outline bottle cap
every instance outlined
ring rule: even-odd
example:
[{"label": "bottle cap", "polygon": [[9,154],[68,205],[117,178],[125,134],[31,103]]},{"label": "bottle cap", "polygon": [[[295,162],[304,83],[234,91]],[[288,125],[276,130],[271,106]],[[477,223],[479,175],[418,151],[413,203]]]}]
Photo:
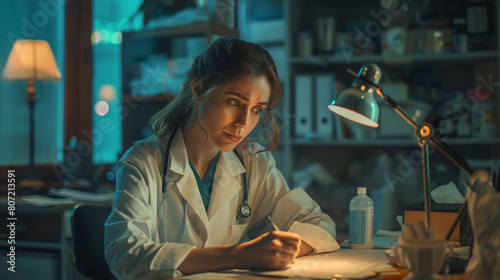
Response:
[{"label": "bottle cap", "polygon": [[357,190],[357,194],[366,195],[367,191],[366,193],[366,187],[358,187]]}]

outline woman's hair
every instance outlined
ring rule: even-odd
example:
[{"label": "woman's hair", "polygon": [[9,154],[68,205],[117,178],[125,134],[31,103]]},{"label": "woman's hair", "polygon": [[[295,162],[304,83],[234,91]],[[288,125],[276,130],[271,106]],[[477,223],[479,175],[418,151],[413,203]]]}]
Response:
[{"label": "woman's hair", "polygon": [[[212,43],[199,55],[195,57],[192,65],[182,86],[181,92],[167,105],[153,116],[149,122],[150,128],[156,136],[163,136],[172,133],[174,129],[183,127],[196,116],[197,111],[204,103],[210,94],[222,94],[237,80],[249,76],[266,78],[271,88],[271,94],[261,123],[264,131],[271,143],[264,151],[277,147],[279,135],[279,129],[272,112],[281,97],[281,87],[274,61],[267,51],[259,45],[234,38],[226,38],[222,37]],[[266,123],[269,119],[273,129],[272,138],[266,129]]]}]

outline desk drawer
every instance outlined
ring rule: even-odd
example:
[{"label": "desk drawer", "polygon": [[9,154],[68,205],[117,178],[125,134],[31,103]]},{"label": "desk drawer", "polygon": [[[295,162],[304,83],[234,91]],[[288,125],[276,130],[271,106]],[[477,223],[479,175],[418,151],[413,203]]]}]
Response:
[{"label": "desk drawer", "polygon": [[[64,280],[59,275],[59,268],[61,264],[59,259],[60,257],[58,251],[42,250],[16,249],[16,264],[14,273],[7,270],[8,264],[2,264],[3,268],[0,272],[0,279],[19,280],[33,279],[42,280],[57,280],[59,279]],[[5,257],[9,252],[4,248],[0,248],[0,254]]]},{"label": "desk drawer", "polygon": [[[15,221],[16,225],[15,236],[15,241],[30,241],[53,242],[60,242],[61,234],[61,215],[56,213],[41,213],[31,212],[31,213],[16,211],[17,220]],[[0,227],[0,236],[2,239],[8,237],[10,233],[10,229],[6,227]],[[6,221],[7,217],[5,216],[6,212],[3,212],[0,219]]]}]

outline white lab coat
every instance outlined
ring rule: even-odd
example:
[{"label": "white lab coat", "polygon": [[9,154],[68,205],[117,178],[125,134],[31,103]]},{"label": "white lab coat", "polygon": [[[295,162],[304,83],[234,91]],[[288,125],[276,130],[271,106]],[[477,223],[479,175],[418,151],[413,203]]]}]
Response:
[{"label": "white lab coat", "polygon": [[[117,189],[114,195],[113,209],[105,224],[105,256],[112,273],[119,279],[159,279],[176,277],[182,274],[176,270],[193,247],[205,247],[236,243],[244,241],[247,235],[264,233],[271,230],[265,218],[269,213],[280,229],[300,234],[302,239],[313,247],[317,253],[337,250],[339,246],[335,239],[335,225],[329,216],[321,212],[319,207],[301,188],[290,191],[270,152],[254,153],[262,148],[259,144],[238,145],[237,149],[244,164],[243,166],[234,152],[221,152],[216,168],[211,198],[208,211],[204,208],[195,177],[189,165],[181,130],[173,138],[169,156],[166,194],[162,194],[162,176],[165,153],[168,137],[163,137],[140,141],[127,151],[117,165]],[[244,197],[244,180],[242,174],[246,171],[248,181],[248,203],[253,211],[248,219],[237,218],[236,212]]]}]

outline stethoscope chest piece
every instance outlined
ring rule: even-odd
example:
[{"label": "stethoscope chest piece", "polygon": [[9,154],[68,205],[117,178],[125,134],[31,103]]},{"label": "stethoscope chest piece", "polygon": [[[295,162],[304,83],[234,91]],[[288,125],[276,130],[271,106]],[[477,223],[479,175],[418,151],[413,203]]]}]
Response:
[{"label": "stethoscope chest piece", "polygon": [[250,206],[246,203],[244,203],[240,205],[238,209],[237,214],[240,218],[248,218],[251,214],[251,210]]}]

